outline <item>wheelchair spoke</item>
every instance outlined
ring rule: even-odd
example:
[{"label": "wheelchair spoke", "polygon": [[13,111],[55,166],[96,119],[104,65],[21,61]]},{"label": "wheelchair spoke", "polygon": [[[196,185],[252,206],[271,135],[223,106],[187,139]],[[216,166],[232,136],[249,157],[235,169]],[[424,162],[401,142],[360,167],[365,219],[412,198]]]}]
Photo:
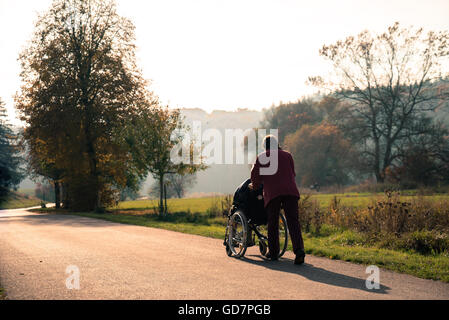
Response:
[{"label": "wheelchair spoke", "polygon": [[235,212],[229,219],[228,226],[229,230],[228,241],[228,249],[231,253],[237,257],[242,257],[246,250],[246,243],[245,238],[248,231],[248,227],[246,223],[246,219],[242,212]]}]

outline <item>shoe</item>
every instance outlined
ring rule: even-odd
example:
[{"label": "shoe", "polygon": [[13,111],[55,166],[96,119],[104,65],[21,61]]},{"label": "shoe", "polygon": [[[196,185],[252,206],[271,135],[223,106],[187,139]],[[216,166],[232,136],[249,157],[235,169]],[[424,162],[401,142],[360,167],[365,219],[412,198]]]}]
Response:
[{"label": "shoe", "polygon": [[296,255],[294,262],[294,264],[299,265],[304,263],[305,257],[305,252],[302,250],[301,250],[297,252]]},{"label": "shoe", "polygon": [[277,261],[278,259],[278,255],[277,255],[274,257],[272,257],[271,253],[268,253],[265,257],[266,260],[271,261]]}]

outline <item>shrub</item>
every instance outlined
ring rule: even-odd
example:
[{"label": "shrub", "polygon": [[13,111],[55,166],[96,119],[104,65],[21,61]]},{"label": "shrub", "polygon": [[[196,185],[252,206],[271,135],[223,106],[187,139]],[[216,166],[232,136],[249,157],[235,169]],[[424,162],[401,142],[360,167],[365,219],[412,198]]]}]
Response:
[{"label": "shrub", "polygon": [[368,242],[367,237],[360,233],[355,232],[351,230],[346,230],[346,231],[338,233],[332,240],[333,243],[340,245],[349,246],[353,246],[362,245]]},{"label": "shrub", "polygon": [[413,250],[422,254],[442,253],[449,250],[449,236],[433,231],[429,231],[416,231],[405,236],[400,243],[402,248],[406,249]]},{"label": "shrub", "polygon": [[401,250],[411,250],[424,255],[431,254],[438,254],[446,252],[449,252],[449,238],[447,235],[434,231],[417,231],[409,233],[406,233],[398,237],[394,235],[385,233],[378,236],[376,240],[378,247],[383,248]]},{"label": "shrub", "polygon": [[409,214],[411,204],[406,202],[402,202],[399,197],[399,193],[395,193],[387,190],[385,199],[376,201],[365,210],[362,211],[360,215],[364,223],[362,231],[367,231],[373,233],[390,233],[398,235],[406,231],[406,225]]},{"label": "shrub", "polygon": [[233,204],[233,195],[229,194],[230,195],[226,195],[221,201],[221,214],[222,216],[226,216],[230,211]]},{"label": "shrub", "polygon": [[206,211],[207,215],[211,217],[214,217],[219,216],[220,213],[219,200],[218,201],[215,197],[212,202],[211,208],[210,206]]},{"label": "shrub", "polygon": [[[329,236],[333,234],[344,234],[343,238],[335,239],[346,245],[352,245],[360,243],[375,245],[379,247],[404,250],[412,250],[424,254],[449,252],[449,200],[438,201],[421,196],[415,196],[410,200],[404,201],[399,191],[386,190],[384,197],[375,198],[367,208],[361,208],[342,205],[339,197],[335,195],[327,208],[320,207],[318,201],[311,198],[310,194],[303,194],[298,203],[299,220],[303,231],[318,236]],[[217,200],[208,212],[216,217],[229,206],[229,198],[219,201]]]},{"label": "shrub", "polygon": [[309,232],[311,231],[312,221],[318,206],[317,205],[316,201],[314,202],[310,200],[310,195],[306,194],[302,196],[301,196],[298,202],[298,208],[299,220],[302,227],[305,232]]},{"label": "shrub", "polygon": [[312,233],[316,235],[323,235],[322,229],[325,225],[325,233],[329,234],[329,226],[346,230],[353,230],[364,234],[365,243],[377,244],[379,247],[412,250],[424,254],[434,252],[438,253],[448,251],[449,215],[449,201],[445,200],[441,201],[430,200],[420,196],[415,197],[410,201],[401,201],[399,192],[387,191],[384,197],[375,200],[366,208],[360,209],[341,205],[341,201],[335,196],[327,209],[320,208],[316,201],[311,200],[309,195],[302,196],[299,202],[299,217],[303,230],[307,233]]},{"label": "shrub", "polygon": [[231,195],[227,195],[223,197],[214,197],[211,207],[209,207],[206,211],[206,212],[209,216],[210,217],[219,217],[226,216],[229,212],[232,206],[233,202],[233,196]]}]

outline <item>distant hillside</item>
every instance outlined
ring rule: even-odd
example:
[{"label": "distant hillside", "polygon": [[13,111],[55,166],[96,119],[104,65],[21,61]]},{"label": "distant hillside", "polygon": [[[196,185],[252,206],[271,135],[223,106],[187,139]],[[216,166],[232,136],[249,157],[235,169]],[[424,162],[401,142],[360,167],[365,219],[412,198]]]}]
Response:
[{"label": "distant hillside", "polygon": [[230,111],[214,110],[211,114],[199,108],[187,108],[181,109],[181,113],[185,118],[185,122],[190,124],[193,120],[201,121],[203,128],[230,129],[239,128],[244,129],[258,127],[263,115],[262,112],[258,111],[244,109],[240,109],[236,111]]}]

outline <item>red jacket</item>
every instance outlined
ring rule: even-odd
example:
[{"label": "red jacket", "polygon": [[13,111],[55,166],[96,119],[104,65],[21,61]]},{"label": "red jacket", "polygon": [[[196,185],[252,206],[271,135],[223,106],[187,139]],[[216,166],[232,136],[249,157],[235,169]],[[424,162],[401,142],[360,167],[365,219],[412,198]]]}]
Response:
[{"label": "red jacket", "polygon": [[262,165],[260,161],[261,156],[270,157],[270,150],[263,152],[257,157],[256,161],[251,170],[251,182],[256,189],[262,183],[265,208],[271,200],[279,196],[286,195],[290,195],[300,197],[298,189],[295,180],[294,162],[290,153],[284,150],[278,149],[278,167],[274,174],[268,175],[264,175],[260,173],[260,168],[269,167],[270,163]]}]

